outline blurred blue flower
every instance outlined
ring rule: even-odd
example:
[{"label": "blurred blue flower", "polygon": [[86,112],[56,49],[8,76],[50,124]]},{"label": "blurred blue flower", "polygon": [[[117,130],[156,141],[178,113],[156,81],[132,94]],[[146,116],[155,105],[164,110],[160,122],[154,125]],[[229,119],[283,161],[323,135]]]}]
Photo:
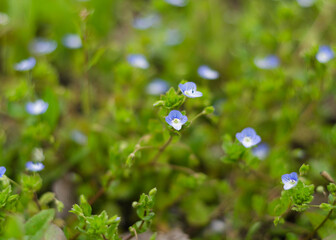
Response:
[{"label": "blurred blue flower", "polygon": [[297,0],[298,4],[302,7],[309,7],[313,5],[315,1],[316,0]]},{"label": "blurred blue flower", "polygon": [[30,161],[26,163],[26,168],[30,171],[35,172],[42,171],[40,170],[44,169],[44,165],[40,162],[37,162],[35,163],[31,161]]},{"label": "blurred blue flower", "polygon": [[334,54],[332,49],[328,46],[324,45],[325,46],[320,46],[318,51],[316,55],[316,59],[321,63],[326,63],[332,59],[334,58]]},{"label": "blurred blue flower", "polygon": [[193,98],[195,98],[203,96],[203,95],[200,91],[196,91],[197,86],[196,85],[194,82],[188,82],[184,84],[179,84],[179,87],[183,94],[188,97]]},{"label": "blurred blue flower", "polygon": [[205,79],[212,80],[217,79],[219,77],[219,73],[216,71],[205,65],[201,65],[198,69],[198,73],[201,77]]},{"label": "blurred blue flower", "polygon": [[0,12],[0,25],[4,25],[3,26],[8,24],[9,22],[9,17],[6,13]]},{"label": "blurred blue flower", "polygon": [[182,113],[180,111],[176,110],[172,110],[169,114],[165,119],[167,123],[173,127],[174,129],[179,130],[183,127],[181,126],[186,123],[188,119],[186,116],[182,115]]},{"label": "blurred blue flower", "polygon": [[165,41],[166,45],[170,46],[174,46],[178,45],[183,42],[184,39],[182,34],[181,33],[178,29],[168,29],[166,32],[166,37]]},{"label": "blurred blue flower", "polygon": [[62,40],[63,45],[68,48],[71,49],[78,49],[82,47],[82,42],[81,37],[77,34],[65,34]]},{"label": "blurred blue flower", "polygon": [[145,56],[140,54],[129,54],[127,57],[128,63],[135,67],[143,69],[147,69],[149,66],[149,64]]},{"label": "blurred blue flower", "polygon": [[260,136],[258,136],[253,128],[245,128],[240,132],[236,134],[236,137],[240,143],[241,142],[244,146],[244,147],[249,148],[253,146],[258,144],[261,140]]},{"label": "blurred blue flower", "polygon": [[14,65],[14,69],[18,71],[27,71],[33,69],[36,64],[36,59],[33,57],[29,57],[31,58],[25,59],[19,62]]},{"label": "blurred blue flower", "polygon": [[52,52],[57,48],[57,44],[56,41],[46,39],[42,38],[35,38],[29,45],[29,49],[31,52],[32,53],[38,55],[43,55],[48,54]]},{"label": "blurred blue flower", "polygon": [[284,182],[284,189],[287,190],[292,188],[296,186],[298,182],[298,176],[296,172],[293,172],[289,174],[285,174],[281,177],[283,184]]},{"label": "blurred blue flower", "polygon": [[168,83],[164,80],[157,78],[152,81],[152,82],[147,85],[146,92],[151,95],[159,95],[165,93],[169,88],[169,87]]},{"label": "blurred blue flower", "polygon": [[255,64],[258,68],[263,69],[273,69],[279,66],[280,62],[277,56],[273,55],[269,55],[263,58],[255,58],[254,61]]},{"label": "blurred blue flower", "polygon": [[5,175],[6,169],[6,168],[2,166],[0,168],[0,178],[3,177],[4,173]]},{"label": "blurred blue flower", "polygon": [[26,110],[29,114],[34,115],[39,115],[45,113],[48,108],[49,104],[40,99],[33,102],[28,102],[26,105]]},{"label": "blurred blue flower", "polygon": [[144,17],[138,17],[134,19],[133,23],[133,27],[140,30],[144,30],[159,25],[159,24],[161,20],[160,16],[157,14],[151,14]]},{"label": "blurred blue flower", "polygon": [[78,130],[73,130],[71,133],[71,139],[75,142],[81,145],[86,145],[87,141],[87,136],[80,131]]},{"label": "blurred blue flower", "polygon": [[266,159],[267,155],[268,157],[269,152],[269,148],[268,144],[264,143],[260,143],[260,144],[256,146],[256,147],[252,149],[252,154],[259,159],[262,160]]},{"label": "blurred blue flower", "polygon": [[186,0],[165,0],[166,2],[172,5],[179,7],[183,7],[187,5],[188,1]]}]

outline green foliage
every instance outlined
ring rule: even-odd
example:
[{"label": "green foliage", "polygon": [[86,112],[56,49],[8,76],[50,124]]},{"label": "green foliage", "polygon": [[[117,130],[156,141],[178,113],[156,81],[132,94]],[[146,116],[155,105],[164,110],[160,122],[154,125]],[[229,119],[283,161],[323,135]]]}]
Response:
[{"label": "green foliage", "polygon": [[[335,239],[336,193],[334,160],[336,140],[335,58],[323,64],[316,59],[321,45],[329,45],[335,54],[336,31],[332,27],[335,21],[336,1],[315,0],[312,6],[303,8],[297,0],[283,0],[227,1],[219,0],[189,1],[185,7],[174,6],[163,0],[148,1],[110,0],[88,1],[0,0],[0,147],[1,165],[8,170],[0,179],[0,240],[67,239],[71,240],[138,238],[143,234],[152,240],[159,239],[163,231],[168,234],[176,228],[195,240],[286,239],[294,240],[310,238]],[[236,138],[236,133],[247,127],[253,128],[269,148],[265,154],[258,152],[258,145],[246,149]],[[30,43],[36,38],[50,39],[57,42],[57,48],[49,54],[35,54]],[[180,111],[189,118],[180,131],[173,129],[164,119],[172,109]],[[32,153],[38,148],[43,150],[45,168],[38,173],[29,171],[24,165],[29,161],[35,161]],[[188,81],[194,82],[204,96],[191,99],[183,95],[177,85]],[[28,114],[26,104],[41,98],[48,103],[47,111],[39,115]],[[300,175],[297,185],[288,190],[282,190],[281,176],[295,171]],[[149,68],[136,68],[127,61],[128,54],[144,54],[149,64]],[[279,66],[268,69],[258,66],[256,59],[272,54],[279,58]],[[152,13],[161,21],[146,29],[136,29],[133,24]],[[78,34],[82,45],[75,50],[65,47],[63,37],[68,33]],[[197,72],[200,65],[207,65],[218,72],[219,79],[207,80]],[[27,71],[16,71],[17,62],[30,57],[37,59],[34,68]],[[168,86],[152,95],[150,82],[157,78],[165,79]],[[73,205],[69,215],[69,204]]]},{"label": "green foliage", "polygon": [[83,195],[81,195],[80,200],[80,205],[74,204],[70,212],[74,213],[78,218],[80,222],[77,227],[80,232],[84,233],[93,238],[98,239],[103,239],[120,240],[118,233],[118,226],[120,222],[120,218],[116,215],[110,218],[107,215],[106,211],[102,211],[99,215],[92,215],[92,208]]}]

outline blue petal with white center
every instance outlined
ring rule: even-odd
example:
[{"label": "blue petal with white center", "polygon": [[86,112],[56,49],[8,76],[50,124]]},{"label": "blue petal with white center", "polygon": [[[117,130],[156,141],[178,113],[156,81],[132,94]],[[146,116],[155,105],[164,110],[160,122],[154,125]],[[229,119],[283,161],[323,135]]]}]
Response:
[{"label": "blue petal with white center", "polygon": [[181,7],[183,7],[187,5],[188,1],[186,0],[165,0],[166,2],[174,6]]},{"label": "blue petal with white center", "polygon": [[31,161],[30,161],[26,163],[26,167],[29,171],[36,172],[40,171],[44,169],[44,165],[40,162],[37,162],[35,163]]},{"label": "blue petal with white center", "polygon": [[33,102],[28,102],[26,105],[26,110],[29,114],[34,115],[39,115],[45,113],[48,108],[49,104],[40,99]]},{"label": "blue petal with white center", "polygon": [[193,82],[188,82],[184,84],[179,84],[179,87],[182,93],[183,94],[188,97],[191,98],[195,98],[203,96],[203,94],[199,91],[196,90],[197,88],[196,84]]},{"label": "blue petal with white center", "polygon": [[238,141],[242,143],[244,147],[249,148],[253,146],[258,144],[261,140],[260,136],[258,136],[253,128],[245,128],[240,132],[236,134],[236,137]]},{"label": "blue petal with white center", "polygon": [[254,61],[255,64],[258,68],[263,69],[273,69],[278,67],[280,63],[279,58],[277,56],[273,55],[269,55],[263,58],[255,58]]},{"label": "blue petal with white center", "polygon": [[36,64],[36,59],[33,57],[29,57],[31,58],[25,59],[19,62],[14,65],[14,69],[18,71],[27,71],[33,69]]},{"label": "blue petal with white center", "polygon": [[3,177],[4,173],[5,175],[6,169],[6,168],[2,166],[0,168],[0,178]]},{"label": "blue petal with white center", "polygon": [[154,79],[151,83],[148,84],[146,88],[146,92],[151,95],[159,95],[165,93],[169,88],[169,87],[168,83],[164,80],[157,78],[158,79]]},{"label": "blue petal with white center", "polygon": [[161,20],[160,16],[157,14],[150,14],[150,15],[143,17],[139,17],[135,18],[133,22],[133,26],[135,29],[142,30],[148,29],[152,27],[158,26]]},{"label": "blue petal with white center", "polygon": [[315,3],[315,0],[297,0],[297,1],[300,6],[305,8],[310,7]]},{"label": "blue petal with white center", "polygon": [[143,69],[147,69],[149,66],[149,64],[145,56],[140,54],[129,54],[127,57],[129,64],[135,67]]},{"label": "blue petal with white center", "polygon": [[332,59],[334,58],[334,53],[332,49],[328,46],[324,45],[325,46],[320,46],[317,54],[316,55],[316,59],[321,63],[326,63]]},{"label": "blue petal with white center", "polygon": [[205,65],[203,65],[198,68],[198,73],[202,78],[210,80],[214,80],[218,78],[219,77],[219,73],[216,71]]},{"label": "blue petal with white center", "polygon": [[296,172],[293,172],[289,174],[283,174],[281,178],[284,185],[284,189],[287,190],[292,188],[296,186],[298,182],[298,176]]},{"label": "blue petal with white center", "polygon": [[32,53],[36,55],[43,55],[51,53],[57,48],[57,42],[55,41],[42,38],[35,38],[29,45],[29,49],[31,52]]},{"label": "blue petal with white center", "polygon": [[82,47],[82,42],[81,37],[77,34],[66,34],[63,38],[62,40],[62,44],[66,47],[70,49],[78,49]]},{"label": "blue petal with white center", "polygon": [[165,119],[167,123],[175,129],[178,130],[180,130],[184,124],[188,121],[188,118],[179,111],[177,110],[172,110],[169,114]]},{"label": "blue petal with white center", "polygon": [[262,160],[266,159],[267,155],[268,157],[269,152],[269,148],[268,144],[264,143],[260,143],[259,145],[252,149],[252,154],[259,159]]}]

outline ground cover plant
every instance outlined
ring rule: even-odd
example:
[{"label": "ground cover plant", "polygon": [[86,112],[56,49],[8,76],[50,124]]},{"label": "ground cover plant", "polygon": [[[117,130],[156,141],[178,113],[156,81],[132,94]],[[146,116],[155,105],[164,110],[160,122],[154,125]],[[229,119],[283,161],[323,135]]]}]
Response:
[{"label": "ground cover plant", "polygon": [[336,31],[334,27],[336,0],[138,0],[0,0],[0,239],[72,239],[135,240],[190,239],[196,240],[245,239],[336,239],[336,199],[335,170],[336,120],[335,45]]}]

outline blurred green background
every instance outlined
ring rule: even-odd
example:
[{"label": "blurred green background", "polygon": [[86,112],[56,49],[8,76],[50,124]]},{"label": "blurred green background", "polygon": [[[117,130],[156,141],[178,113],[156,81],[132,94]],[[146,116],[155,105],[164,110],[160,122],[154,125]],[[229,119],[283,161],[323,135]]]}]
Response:
[{"label": "blurred green background", "polygon": [[[192,239],[297,239],[312,228],[305,213],[291,213],[285,225],[273,226],[274,200],[280,196],[282,188],[281,175],[298,170],[303,162],[311,165],[309,180],[316,185],[326,185],[325,180],[318,175],[323,170],[335,177],[336,132],[335,71],[336,62],[320,63],[315,58],[319,46],[328,45],[334,49],[336,36],[335,20],[336,0],[316,0],[311,7],[301,7],[296,0],[191,0],[183,7],[174,6],[162,0],[143,1],[119,0],[96,0],[86,1],[64,0],[0,0],[0,12],[7,14],[9,21],[0,22],[0,140],[1,166],[7,166],[6,174],[15,180],[25,168],[25,163],[31,160],[33,148],[43,148],[46,168],[40,173],[44,184],[38,195],[53,190],[69,210],[81,194],[94,201],[91,208],[97,213],[106,210],[108,214],[121,216],[120,232],[125,232],[137,218],[131,206],[140,194],[156,187],[158,191],[155,207],[156,214],[152,230],[167,232],[175,228],[181,229]],[[182,108],[190,120],[208,106],[215,106],[215,112],[199,118],[174,139],[156,159],[157,150],[150,148],[137,151],[131,165],[126,163],[137,144],[159,148],[168,140],[171,133],[164,119],[169,111],[152,105],[161,98],[147,93],[147,86],[154,78],[161,78],[178,91],[178,84],[183,80],[195,82],[203,94],[203,98],[187,99]],[[265,160],[228,163],[225,159],[227,152],[222,147],[223,141],[233,141],[236,134],[246,127],[253,127],[264,142],[270,146],[270,152]],[[36,37],[57,41],[57,49],[49,54],[33,54],[28,47]],[[59,224],[69,240],[75,235],[76,217],[64,211],[59,217]],[[47,112],[39,116],[30,116],[25,109],[25,103],[41,98],[50,104]],[[254,63],[255,58],[274,54],[280,59],[280,65],[273,69],[260,69]],[[151,66],[147,69],[135,68],[126,61],[129,54],[144,54]],[[70,33],[79,34],[83,47],[69,50],[62,43],[63,36]],[[197,74],[198,67],[205,64],[218,71],[220,76],[217,80],[205,80]],[[30,72],[16,72],[13,65],[31,56],[36,57],[36,65]],[[148,29],[136,29],[133,21],[155,13],[159,20]],[[327,201],[323,194],[317,192],[314,201]],[[106,190],[95,199],[102,186]],[[81,235],[78,239],[90,239]]]}]

